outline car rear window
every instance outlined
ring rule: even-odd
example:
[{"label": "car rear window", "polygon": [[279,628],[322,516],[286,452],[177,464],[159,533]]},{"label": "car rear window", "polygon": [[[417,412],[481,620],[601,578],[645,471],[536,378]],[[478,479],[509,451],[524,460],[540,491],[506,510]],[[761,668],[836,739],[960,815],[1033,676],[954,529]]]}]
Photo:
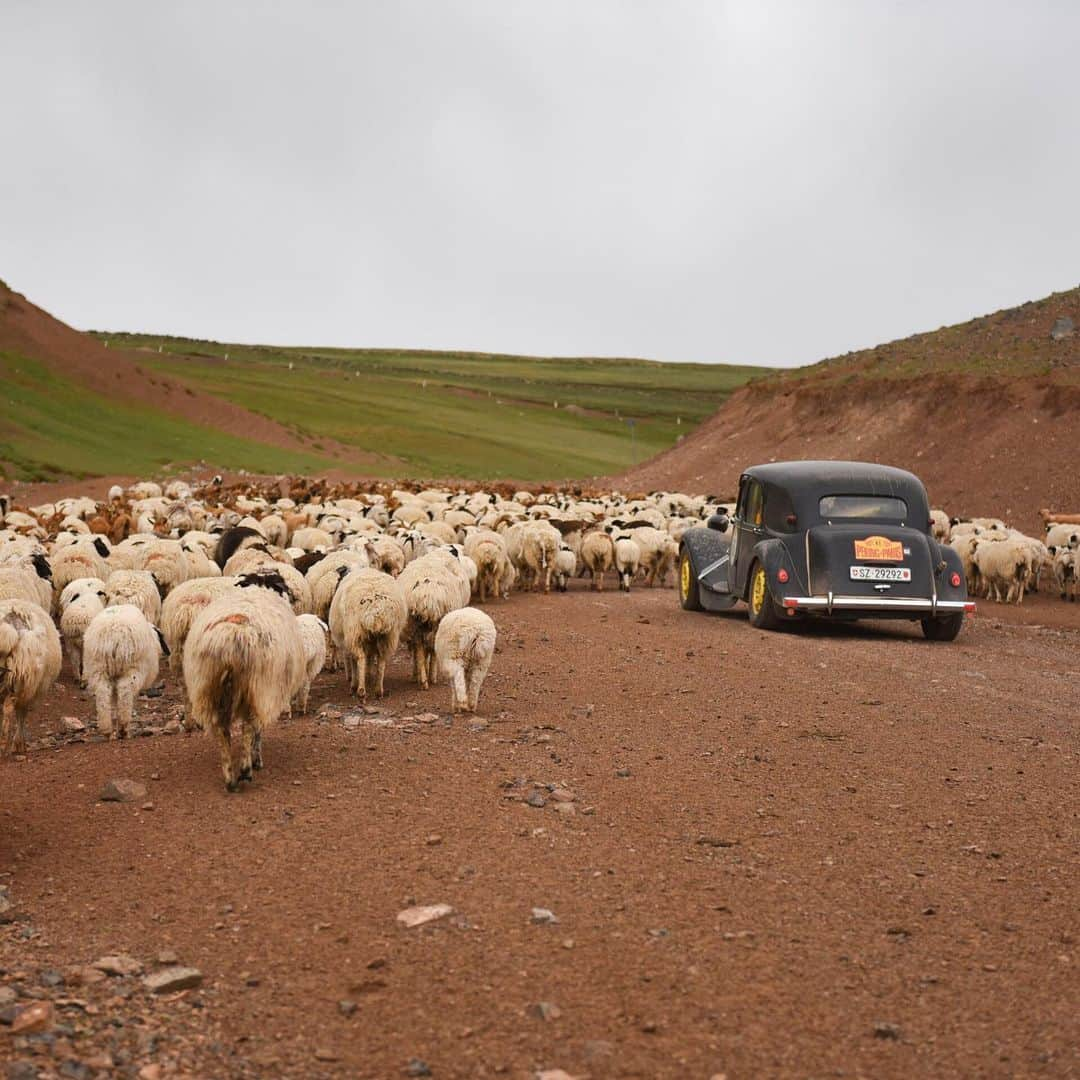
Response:
[{"label": "car rear window", "polygon": [[819,504],[819,513],[824,520],[851,519],[862,519],[904,521],[907,516],[907,504],[903,499],[896,497],[865,495],[829,495],[821,498]]}]

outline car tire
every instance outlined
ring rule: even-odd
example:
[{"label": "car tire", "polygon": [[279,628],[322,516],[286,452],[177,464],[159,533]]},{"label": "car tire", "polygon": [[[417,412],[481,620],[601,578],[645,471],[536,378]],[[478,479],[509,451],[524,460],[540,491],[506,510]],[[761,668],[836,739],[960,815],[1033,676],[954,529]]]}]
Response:
[{"label": "car tire", "polygon": [[959,634],[964,622],[964,615],[961,611],[947,616],[921,619],[921,623],[924,635],[929,641],[953,641]]},{"label": "car tire", "polygon": [[769,588],[766,569],[761,562],[755,561],[750,570],[748,598],[748,611],[751,624],[760,629],[773,631],[780,630],[784,624],[777,610]]},{"label": "car tire", "polygon": [[679,568],[679,593],[681,606],[684,610],[695,611],[704,611],[700,598],[700,587],[688,550],[684,547],[680,553]]}]

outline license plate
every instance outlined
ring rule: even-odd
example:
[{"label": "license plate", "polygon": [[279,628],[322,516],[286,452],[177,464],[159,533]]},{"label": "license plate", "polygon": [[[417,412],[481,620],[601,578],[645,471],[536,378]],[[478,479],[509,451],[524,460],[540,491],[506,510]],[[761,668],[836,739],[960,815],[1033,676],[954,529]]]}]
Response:
[{"label": "license plate", "polygon": [[850,580],[885,582],[911,582],[911,569],[906,567],[886,567],[850,566]]}]

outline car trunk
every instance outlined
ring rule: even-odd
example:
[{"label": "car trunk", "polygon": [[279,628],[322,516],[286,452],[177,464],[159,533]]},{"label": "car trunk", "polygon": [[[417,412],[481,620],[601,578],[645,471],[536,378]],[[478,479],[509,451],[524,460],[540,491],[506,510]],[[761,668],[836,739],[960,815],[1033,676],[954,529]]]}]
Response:
[{"label": "car trunk", "polygon": [[[811,595],[890,598],[930,598],[934,593],[932,557],[926,535],[915,528],[877,523],[814,525],[806,532]],[[886,580],[856,580],[851,575],[854,567],[869,568],[870,573]],[[910,570],[910,581],[897,580],[896,571]]]}]

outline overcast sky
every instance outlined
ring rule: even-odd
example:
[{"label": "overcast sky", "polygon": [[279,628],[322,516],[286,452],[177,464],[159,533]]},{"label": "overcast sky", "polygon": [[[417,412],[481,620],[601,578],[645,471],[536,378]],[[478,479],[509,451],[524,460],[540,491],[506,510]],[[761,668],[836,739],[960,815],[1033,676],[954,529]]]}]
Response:
[{"label": "overcast sky", "polygon": [[653,0],[354,2],[1,0],[0,7],[0,279],[78,327],[143,330],[250,342],[451,348],[793,365],[956,321],[1080,284],[1080,2]]}]

